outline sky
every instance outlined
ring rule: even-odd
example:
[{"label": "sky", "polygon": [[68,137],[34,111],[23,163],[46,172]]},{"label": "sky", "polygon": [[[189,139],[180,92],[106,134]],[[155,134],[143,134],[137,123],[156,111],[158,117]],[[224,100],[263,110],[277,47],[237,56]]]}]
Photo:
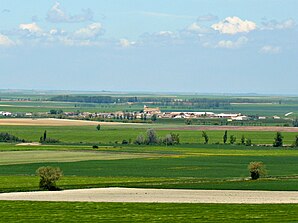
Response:
[{"label": "sky", "polygon": [[169,0],[86,0],[82,1],[64,0],[57,1],[47,0],[42,1],[36,0],[0,0],[0,89],[68,90],[94,91],[166,92],[219,93],[297,94],[298,94],[298,0],[293,0]]}]

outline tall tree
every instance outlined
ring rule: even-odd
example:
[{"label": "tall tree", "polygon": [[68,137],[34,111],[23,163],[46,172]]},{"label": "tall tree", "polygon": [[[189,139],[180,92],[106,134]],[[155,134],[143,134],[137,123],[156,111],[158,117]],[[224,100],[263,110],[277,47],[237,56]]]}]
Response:
[{"label": "tall tree", "polygon": [[47,135],[47,131],[45,129],[43,137],[43,141],[46,141]]},{"label": "tall tree", "polygon": [[209,138],[206,132],[204,131],[202,131],[202,137],[203,137],[205,142],[204,143],[204,144],[208,144]]},{"label": "tall tree", "polygon": [[227,134],[227,130],[226,130],[223,136],[223,143],[226,144],[228,135]]},{"label": "tall tree", "polygon": [[283,145],[283,137],[281,133],[279,132],[277,132],[276,134],[276,138],[275,136],[273,146],[276,147],[282,147]]}]

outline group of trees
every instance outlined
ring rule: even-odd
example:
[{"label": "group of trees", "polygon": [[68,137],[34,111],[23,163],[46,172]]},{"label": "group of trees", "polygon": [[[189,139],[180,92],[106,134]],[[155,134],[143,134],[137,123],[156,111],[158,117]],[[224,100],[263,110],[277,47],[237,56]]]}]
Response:
[{"label": "group of trees", "polygon": [[[273,147],[282,147],[283,145],[283,138],[284,138],[280,132],[277,132],[275,138],[274,137]],[[243,134],[241,138],[239,144],[249,146],[253,145],[252,144],[252,142],[250,138],[245,138],[245,137]],[[209,137],[205,131],[202,131],[202,136],[204,140],[204,144],[208,144],[209,140]],[[232,135],[230,135],[229,140],[229,144],[235,144],[237,139],[236,136]],[[225,131],[223,137],[223,144],[226,144],[228,141],[228,133],[229,132]],[[292,143],[292,147],[298,147],[298,135],[297,135],[293,144]]]},{"label": "group of trees", "polygon": [[39,142],[42,143],[57,143],[61,142],[57,139],[47,137],[47,131],[45,130],[43,134],[44,135],[40,137]]},{"label": "group of trees", "polygon": [[15,136],[8,133],[1,132],[0,135],[0,142],[26,142],[26,140],[22,139],[19,138]]},{"label": "group of trees", "polygon": [[146,133],[146,137],[143,137],[145,136],[141,134],[137,136],[136,140],[134,142],[135,144],[142,145],[142,144],[149,145],[158,145],[156,144],[172,145],[179,144],[180,142],[179,134],[172,133],[168,134],[164,137],[159,137],[154,129],[148,129]]},{"label": "group of trees", "polygon": [[[247,138],[246,139],[244,135],[243,134],[241,138],[241,142],[240,144],[248,146],[252,146],[251,139]],[[205,131],[202,131],[202,136],[204,140],[204,144],[208,144],[209,140],[209,137]],[[231,134],[229,138],[229,143],[231,144],[235,144],[236,142],[236,138],[237,140],[236,136],[232,135]],[[225,131],[223,137],[223,144],[226,144],[228,140],[228,133],[229,132]]]}]

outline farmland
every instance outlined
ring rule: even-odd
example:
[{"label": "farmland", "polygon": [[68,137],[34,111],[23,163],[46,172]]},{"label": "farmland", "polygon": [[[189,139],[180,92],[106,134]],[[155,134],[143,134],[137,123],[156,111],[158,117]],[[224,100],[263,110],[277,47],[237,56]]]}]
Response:
[{"label": "farmland", "polygon": [[[297,128],[279,125],[259,126],[236,126],[200,125],[196,124],[186,125],[183,120],[164,121],[160,120],[150,123],[127,123],[78,120],[35,118],[2,118],[0,122],[0,132],[10,134],[24,140],[24,142],[0,142],[0,192],[35,191],[40,190],[38,186],[39,179],[36,175],[36,170],[42,166],[55,166],[61,168],[64,176],[56,183],[61,190],[74,189],[113,187],[172,189],[240,190],[291,191],[297,191],[298,179],[298,152],[297,147],[292,147],[298,133]],[[82,220],[81,212],[90,213],[89,219],[116,219],[113,211],[106,212],[107,206],[130,211],[122,218],[127,219],[137,215],[136,221],[148,219],[148,215],[139,211],[145,209],[164,220],[175,221],[184,218],[188,220],[201,219],[212,220],[216,216],[209,210],[218,210],[217,218],[223,215],[230,223],[245,215],[242,221],[249,221],[254,217],[259,220],[265,219],[273,222],[285,216],[286,210],[295,210],[298,205],[271,205],[267,206],[259,205],[213,205],[149,204],[119,203],[111,204],[48,202],[0,201],[3,207],[11,207],[11,212],[7,212],[2,208],[1,213],[4,219],[9,219],[9,215],[21,208],[24,209],[41,205],[38,213],[44,216],[48,215],[47,209],[61,207],[61,215],[58,219],[65,221],[70,205],[80,207],[80,211],[75,211],[74,218]],[[62,109],[66,111],[72,111],[78,107],[84,111],[97,111],[101,109],[113,111],[120,109],[134,110],[143,108],[141,104],[129,105],[125,104],[117,105],[89,104],[69,102],[55,102],[54,101],[2,101],[2,109],[21,112],[49,111],[51,109]],[[295,105],[259,105],[234,104],[236,110],[255,114],[259,109],[265,114],[281,114],[291,111],[295,111]],[[180,143],[174,145],[162,143],[149,145],[134,143],[140,134],[146,137],[148,129],[154,129],[158,138],[162,139],[171,133],[179,135]],[[264,163],[268,171],[266,175],[257,180],[250,180],[250,176],[247,166],[251,161],[260,161]],[[272,147],[277,130],[283,135],[283,147]],[[57,143],[46,143],[40,142],[40,138],[44,136],[45,130],[48,138],[57,139]],[[252,211],[263,208],[268,213],[257,216],[250,216],[248,210]],[[241,137],[251,140],[252,146],[247,146],[241,144]],[[203,131],[207,133],[209,139],[208,144],[204,144]],[[294,215],[287,211],[287,220],[296,220]],[[174,208],[178,210],[176,215],[165,214]],[[227,129],[228,142],[223,143],[223,136]],[[229,140],[231,135],[236,137],[236,142],[231,144]],[[235,214],[227,218],[230,208]],[[103,214],[91,214],[92,210],[96,210]],[[100,123],[100,131],[96,128]],[[268,106],[268,113],[264,107]],[[281,212],[275,213],[278,208]],[[29,218],[23,217],[24,221]]]}]

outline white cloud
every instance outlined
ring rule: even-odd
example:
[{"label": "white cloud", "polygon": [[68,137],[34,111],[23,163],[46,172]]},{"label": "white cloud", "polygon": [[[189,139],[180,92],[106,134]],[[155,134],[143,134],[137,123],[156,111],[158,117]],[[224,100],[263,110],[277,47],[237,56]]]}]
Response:
[{"label": "white cloud", "polygon": [[47,21],[55,23],[77,23],[81,22],[92,21],[93,17],[93,12],[89,9],[83,9],[81,14],[75,15],[68,15],[66,12],[65,13],[61,7],[59,2],[56,2],[53,6],[48,12],[47,17]]},{"label": "white cloud", "polygon": [[199,24],[195,22],[196,23],[192,23],[190,26],[188,26],[186,30],[190,32],[201,33],[209,33],[210,31],[209,29],[203,26],[202,26]]},{"label": "white cloud", "polygon": [[11,46],[15,45],[15,42],[14,42],[6,36],[1,34],[0,35],[0,46]]},{"label": "white cloud", "polygon": [[42,32],[42,29],[35,23],[31,23],[27,24],[20,24],[19,27],[21,30],[26,31],[30,33],[38,33]]},{"label": "white cloud", "polygon": [[156,33],[157,36],[168,37],[173,37],[174,35],[174,33],[170,31],[161,31]]},{"label": "white cloud", "polygon": [[121,47],[122,47],[126,48],[132,46],[136,44],[137,43],[133,41],[129,41],[128,39],[120,39],[119,43]]},{"label": "white cloud", "polygon": [[215,30],[219,31],[220,33],[234,35],[232,34],[243,33],[247,33],[256,29],[256,23],[247,20],[243,20],[238,17],[234,16],[235,17],[228,17],[218,23],[212,25],[211,27]]},{"label": "white cloud", "polygon": [[282,48],[277,46],[265,45],[267,46],[263,46],[260,50],[259,52],[265,54],[276,54],[280,53],[281,49]]},{"label": "white cloud", "polygon": [[224,48],[233,49],[238,48],[242,46],[248,42],[248,38],[243,36],[241,37],[239,37],[236,41],[226,40],[222,40],[217,43],[216,47],[220,48]]},{"label": "white cloud", "polygon": [[290,29],[295,27],[296,26],[296,22],[292,19],[289,19],[282,22],[278,22],[273,20],[267,22],[263,22],[263,27],[260,29],[267,30],[271,30],[280,29],[278,30],[286,29]]},{"label": "white cloud", "polygon": [[93,23],[84,28],[82,28],[78,30],[74,33],[74,38],[83,39],[93,39],[97,37],[103,33],[103,29],[101,24],[99,23]]}]

